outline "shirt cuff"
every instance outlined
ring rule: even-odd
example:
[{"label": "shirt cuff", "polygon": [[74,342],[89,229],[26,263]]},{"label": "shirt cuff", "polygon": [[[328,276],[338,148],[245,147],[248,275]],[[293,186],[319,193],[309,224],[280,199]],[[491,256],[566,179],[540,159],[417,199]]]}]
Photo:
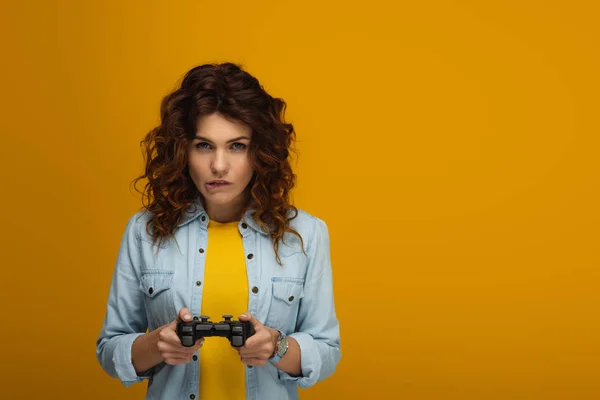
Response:
[{"label": "shirt cuff", "polygon": [[144,335],[146,333],[134,333],[130,334],[127,334],[120,337],[113,354],[113,361],[118,378],[121,380],[122,384],[126,387],[150,378],[152,369],[148,370],[143,373],[137,374],[133,365],[131,356],[132,352],[131,351],[133,342],[140,336]]},{"label": "shirt cuff", "polygon": [[280,380],[297,383],[295,384],[301,388],[307,388],[313,386],[317,381],[320,372],[321,362],[320,354],[314,338],[310,334],[303,332],[296,332],[287,336],[289,337],[293,337],[297,342],[300,348],[301,358],[301,369],[302,375],[295,377],[279,369],[278,372]]}]

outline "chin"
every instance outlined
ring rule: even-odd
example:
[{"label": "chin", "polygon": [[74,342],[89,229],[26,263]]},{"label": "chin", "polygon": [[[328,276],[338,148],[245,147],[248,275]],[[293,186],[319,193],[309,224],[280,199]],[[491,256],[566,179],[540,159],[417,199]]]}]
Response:
[{"label": "chin", "polygon": [[214,194],[206,193],[202,193],[203,196],[205,200],[213,204],[218,205],[224,205],[229,203],[233,201],[236,197],[231,195],[232,194],[218,193]]},{"label": "chin", "polygon": [[225,205],[231,203],[233,200],[234,199],[229,196],[225,197],[226,196],[215,196],[211,198],[209,198],[209,199],[212,204],[217,205]]}]

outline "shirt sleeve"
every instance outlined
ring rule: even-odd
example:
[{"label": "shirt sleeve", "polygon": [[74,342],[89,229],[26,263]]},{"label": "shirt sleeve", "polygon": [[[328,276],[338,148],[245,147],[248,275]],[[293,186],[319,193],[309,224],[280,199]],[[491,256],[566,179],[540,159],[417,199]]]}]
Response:
[{"label": "shirt sleeve", "polygon": [[109,290],[105,316],[101,330],[96,342],[96,352],[97,358],[104,371],[114,378],[118,378],[126,387],[151,377],[152,369],[143,373],[137,374],[132,363],[131,352],[132,345],[137,337],[145,334],[148,326],[144,304],[143,294],[139,288],[139,283],[136,265],[139,261],[138,250],[139,246],[135,231],[137,214],[128,221],[121,240],[116,262]]},{"label": "shirt sleeve", "polygon": [[301,366],[302,376],[294,377],[278,369],[279,380],[295,382],[300,388],[308,388],[332,375],[341,357],[339,323],[336,315],[334,302],[329,233],[325,222],[313,216],[315,223],[311,239],[307,250],[309,263],[307,270],[304,288],[305,295],[300,301],[296,331],[288,336],[295,338],[299,345],[301,354]]}]

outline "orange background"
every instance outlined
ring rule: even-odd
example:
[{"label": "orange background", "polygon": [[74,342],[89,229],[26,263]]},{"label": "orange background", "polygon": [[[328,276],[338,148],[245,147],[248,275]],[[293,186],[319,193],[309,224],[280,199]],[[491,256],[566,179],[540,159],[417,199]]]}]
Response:
[{"label": "orange background", "polygon": [[2,280],[1,378],[0,399],[143,399],[145,383],[126,388],[103,372],[95,359],[95,341],[102,322],[111,275],[126,220],[139,208],[140,198],[128,185],[143,167],[138,142],[158,121],[159,102],[189,68],[200,63],[226,60],[242,63],[273,95],[285,98],[299,137],[297,205],[327,221],[330,229],[335,291],[342,335],[342,358],[335,376],[301,393],[302,400],[332,398],[464,399],[600,399],[600,300],[599,121],[599,10],[593,1],[458,1],[395,2],[375,0],[362,3],[305,0],[294,2],[24,1],[5,3],[0,14],[1,78]]}]

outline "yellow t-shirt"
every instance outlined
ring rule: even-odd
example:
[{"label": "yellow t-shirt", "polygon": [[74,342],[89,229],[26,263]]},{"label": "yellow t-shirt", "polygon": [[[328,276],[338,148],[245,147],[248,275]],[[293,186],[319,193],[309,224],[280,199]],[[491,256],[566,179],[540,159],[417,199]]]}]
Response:
[{"label": "yellow t-shirt", "polygon": [[[248,310],[248,283],[242,237],[238,229],[239,222],[221,223],[209,220],[208,229],[208,236],[201,315],[209,316],[212,322],[224,321],[223,314],[231,314],[234,320],[238,320],[239,316]],[[199,399],[206,400],[229,399],[227,400],[245,399],[245,366],[241,361],[238,353],[230,344],[229,339],[222,337],[208,337],[200,351],[200,368]]]}]

